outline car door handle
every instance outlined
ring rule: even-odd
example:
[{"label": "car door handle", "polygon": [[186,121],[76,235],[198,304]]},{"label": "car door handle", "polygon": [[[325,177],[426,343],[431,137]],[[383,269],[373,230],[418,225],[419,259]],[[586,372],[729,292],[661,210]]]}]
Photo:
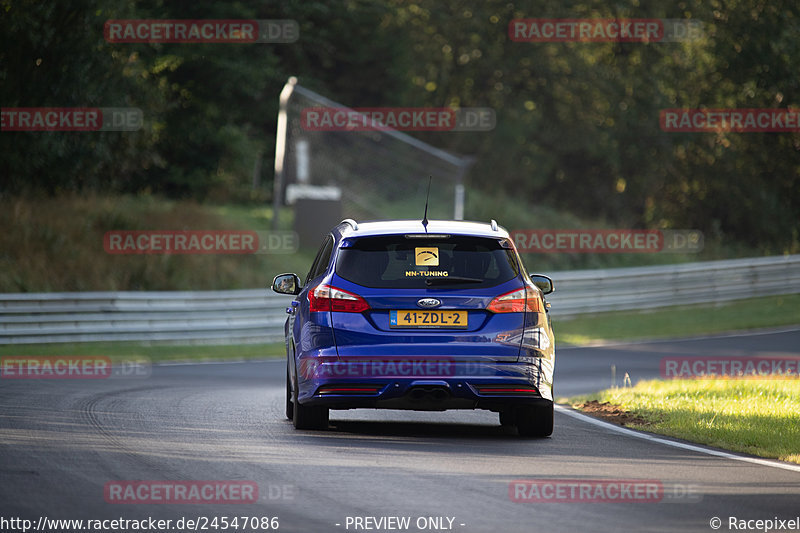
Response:
[{"label": "car door handle", "polygon": [[291,307],[287,307],[286,309],[286,313],[292,315],[296,314],[296,310],[298,305],[299,305],[299,301],[292,301],[291,303]]}]

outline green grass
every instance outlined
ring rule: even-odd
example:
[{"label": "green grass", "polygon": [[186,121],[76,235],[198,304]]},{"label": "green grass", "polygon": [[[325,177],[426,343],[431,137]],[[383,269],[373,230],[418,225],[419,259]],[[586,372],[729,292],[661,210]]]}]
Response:
[{"label": "green grass", "polygon": [[800,294],[775,296],[733,301],[725,304],[715,305],[678,306],[649,311],[609,312],[581,315],[568,319],[553,318],[557,343],[578,345],[601,341],[613,341],[658,338],[686,337],[724,332],[800,324]]},{"label": "green grass", "polygon": [[100,342],[94,343],[33,344],[29,345],[0,345],[0,356],[107,356],[114,360],[144,358],[152,362],[169,361],[188,361],[257,359],[283,357],[285,353],[283,343],[232,345],[187,345],[155,344],[149,345],[131,342]]},{"label": "green grass", "polygon": [[[203,254],[151,255],[112,255],[105,252],[103,245],[104,233],[114,230],[270,230],[272,211],[268,207],[203,205],[190,201],[175,201],[149,196],[91,196],[66,195],[55,198],[0,198],[0,255],[0,292],[107,291],[148,290],[209,290],[266,288],[275,274],[283,272],[306,273],[317,250],[300,249],[299,253],[230,255]],[[282,210],[281,228],[291,228],[290,210]]]},{"label": "green grass", "polygon": [[800,464],[800,425],[797,418],[800,411],[800,379],[774,380],[710,380],[643,381],[632,388],[611,389],[592,395],[568,399],[569,403],[578,408],[585,402],[595,400],[611,404],[646,421],[645,423],[628,423],[627,426],[725,449]]},{"label": "green grass", "polygon": [[[265,287],[276,273],[289,272],[304,274],[315,256],[317,243],[303,244],[297,254],[218,255],[108,255],[103,249],[103,235],[110,230],[270,230],[273,216],[272,208],[263,200],[218,205],[167,199],[149,195],[124,195],[112,196],[67,194],[50,198],[0,197],[0,287],[0,292],[167,290],[216,290]],[[606,228],[615,226],[605,221],[586,219],[544,205],[534,204],[527,198],[485,193],[472,189],[467,191],[465,219],[486,221],[493,218],[510,230],[540,228]],[[722,246],[706,235],[704,252],[697,254],[528,254],[523,256],[528,270],[546,274],[556,270],[648,265],[760,255],[757,251],[730,244]],[[362,199],[385,218],[421,216],[424,203],[421,196],[391,199],[380,197]],[[431,216],[452,216],[452,199],[448,197],[436,202]],[[278,226],[284,230],[293,228],[293,209],[285,208],[280,211]]]}]

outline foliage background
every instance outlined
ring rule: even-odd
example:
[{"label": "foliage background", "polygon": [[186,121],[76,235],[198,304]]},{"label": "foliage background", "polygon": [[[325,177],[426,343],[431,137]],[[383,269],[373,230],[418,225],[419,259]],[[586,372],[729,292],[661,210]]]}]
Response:
[{"label": "foliage background", "polygon": [[[89,134],[4,132],[0,134],[2,197],[137,193],[216,203],[266,203],[270,199],[278,93],[289,76],[335,100],[353,106],[491,106],[497,111],[497,128],[490,134],[419,134],[426,141],[452,151],[478,157],[468,179],[470,188],[490,194],[524,199],[528,204],[619,227],[700,228],[708,241],[740,245],[764,254],[800,251],[800,133],[665,133],[658,126],[659,109],[670,107],[800,107],[800,5],[794,0],[688,0],[672,3],[621,0],[615,1],[513,2],[493,0],[473,4],[457,1],[354,0],[333,2],[285,1],[191,2],[108,0],[39,1],[0,0],[0,104],[4,107],[65,106],[140,107],[145,114],[145,128],[135,133],[106,132]],[[215,18],[294,19],[300,24],[300,41],[290,44],[111,44],[102,38],[105,20],[134,18],[210,19]],[[524,17],[689,18],[704,23],[704,39],[682,43],[518,43],[507,38],[508,21]],[[263,157],[261,189],[251,190],[256,158]]]}]

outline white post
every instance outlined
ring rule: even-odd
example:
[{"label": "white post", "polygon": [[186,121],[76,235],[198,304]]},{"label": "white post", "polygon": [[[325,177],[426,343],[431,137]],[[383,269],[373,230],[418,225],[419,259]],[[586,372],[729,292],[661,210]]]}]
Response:
[{"label": "white post", "polygon": [[463,220],[464,218],[465,186],[461,183],[455,184],[455,194],[454,217],[455,220]]},{"label": "white post", "polygon": [[300,139],[295,143],[296,151],[296,156],[297,182],[301,184],[308,184],[310,180],[309,179],[309,142],[304,139]]},{"label": "white post", "polygon": [[288,101],[297,83],[297,78],[291,76],[281,92],[279,100],[280,105],[277,126],[275,159],[274,174],[273,198],[272,229],[277,231],[278,227],[278,215],[282,201],[283,187],[283,176],[287,131],[287,109]]}]

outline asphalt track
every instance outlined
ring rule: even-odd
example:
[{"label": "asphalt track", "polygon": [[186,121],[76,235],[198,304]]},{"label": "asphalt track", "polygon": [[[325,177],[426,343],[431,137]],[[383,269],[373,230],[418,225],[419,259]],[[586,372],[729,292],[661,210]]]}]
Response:
[{"label": "asphalt track", "polygon": [[[721,518],[721,531],[729,531],[729,518],[790,520],[800,515],[800,471],[742,461],[638,438],[557,410],[553,437],[526,441],[498,425],[495,413],[459,411],[428,413],[365,410],[332,412],[331,428],[325,432],[296,431],[283,415],[283,361],[156,366],[148,377],[98,380],[0,380],[0,530],[21,531],[1,519],[129,519],[157,518],[169,519],[234,516],[279,517],[279,531],[461,531],[465,532],[712,531],[710,519]],[[660,359],[667,355],[799,355],[800,330],[675,341],[557,350],[556,395],[563,396],[599,389],[611,385],[611,365],[615,365],[618,384],[626,371],[633,381],[658,375]],[[104,485],[124,480],[222,480],[253,481],[259,486],[258,502],[249,504],[118,504],[105,502]],[[599,503],[582,501],[540,503],[511,501],[509,486],[516,480],[635,480],[659,483],[659,501]],[[409,527],[402,529],[353,528],[347,517],[410,517]],[[444,527],[430,528],[427,517],[444,517]]]}]

